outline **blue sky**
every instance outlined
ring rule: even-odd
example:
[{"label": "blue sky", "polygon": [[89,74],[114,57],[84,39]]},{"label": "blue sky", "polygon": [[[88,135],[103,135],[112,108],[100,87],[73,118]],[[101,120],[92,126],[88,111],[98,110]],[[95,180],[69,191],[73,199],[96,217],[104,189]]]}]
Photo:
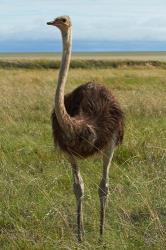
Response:
[{"label": "blue sky", "polygon": [[61,39],[59,31],[46,25],[46,22],[60,15],[66,14],[71,16],[73,23],[73,34],[74,40],[89,41],[117,41],[121,42],[126,41],[149,42],[147,41],[166,42],[166,0],[86,0],[82,1],[74,0],[30,0],[26,1],[22,0],[0,0],[0,42],[4,44],[6,40],[12,42],[21,41],[43,41],[47,40],[52,41]]}]

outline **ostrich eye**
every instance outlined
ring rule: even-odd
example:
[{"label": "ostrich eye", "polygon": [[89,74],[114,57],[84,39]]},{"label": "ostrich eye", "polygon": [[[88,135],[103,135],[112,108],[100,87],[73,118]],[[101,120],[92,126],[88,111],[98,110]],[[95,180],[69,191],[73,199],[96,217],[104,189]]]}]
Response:
[{"label": "ostrich eye", "polygon": [[66,20],[67,19],[63,18],[61,19],[64,24],[66,21]]}]

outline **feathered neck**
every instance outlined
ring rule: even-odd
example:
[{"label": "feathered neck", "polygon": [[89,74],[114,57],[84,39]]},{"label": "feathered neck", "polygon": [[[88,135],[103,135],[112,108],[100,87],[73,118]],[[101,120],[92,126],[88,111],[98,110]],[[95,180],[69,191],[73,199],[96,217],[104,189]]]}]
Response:
[{"label": "feathered neck", "polygon": [[68,73],[71,55],[72,37],[72,32],[71,27],[66,31],[61,31],[63,43],[63,49],[62,58],[59,75],[58,78],[58,83],[55,95],[55,110],[56,116],[60,126],[66,134],[70,133],[70,132],[72,129],[72,120],[68,113],[67,112],[64,103],[64,91]]}]

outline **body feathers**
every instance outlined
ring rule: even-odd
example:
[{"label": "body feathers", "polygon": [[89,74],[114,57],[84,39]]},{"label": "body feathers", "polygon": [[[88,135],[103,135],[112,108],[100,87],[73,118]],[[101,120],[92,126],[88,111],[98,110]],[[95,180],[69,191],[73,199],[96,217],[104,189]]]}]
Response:
[{"label": "body feathers", "polygon": [[52,122],[53,134],[55,143],[57,142],[61,149],[67,153],[72,154],[78,157],[84,157],[84,158],[99,152],[106,148],[112,139],[115,138],[115,144],[117,145],[121,143],[123,139],[124,116],[122,111],[114,96],[112,94],[107,88],[102,85],[93,82],[89,82],[78,87],[73,91],[65,96],[64,102],[67,113],[71,116],[73,123],[77,126],[74,132],[74,136],[71,137],[64,133],[63,129],[60,126],[56,117],[55,111],[53,109],[52,116]]}]

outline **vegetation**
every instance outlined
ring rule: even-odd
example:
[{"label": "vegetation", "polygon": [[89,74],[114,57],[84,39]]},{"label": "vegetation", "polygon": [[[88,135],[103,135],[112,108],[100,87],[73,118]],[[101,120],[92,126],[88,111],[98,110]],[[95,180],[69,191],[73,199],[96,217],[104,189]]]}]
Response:
[{"label": "vegetation", "polygon": [[[166,68],[166,53],[162,52],[149,52],[143,53],[139,52],[131,53],[120,53],[116,52],[112,53],[106,53],[73,53],[70,68],[81,68],[85,69],[98,68],[104,69],[105,68],[110,68],[137,67],[155,67]],[[3,53],[5,54],[0,54],[0,68],[5,69],[20,69],[18,68],[27,69],[59,69],[61,57],[61,53],[54,54],[56,53],[36,53],[32,54],[26,53],[15,54],[7,54]]]},{"label": "vegetation", "polygon": [[75,199],[72,189],[72,173],[68,163],[58,149],[54,149],[51,135],[50,114],[53,103],[54,91],[58,70],[46,69],[33,69],[29,70],[23,69],[0,69],[0,167],[1,171],[0,180],[1,199],[0,208],[0,249],[30,249],[35,250],[68,249],[113,249],[124,250],[142,249],[157,250],[166,248],[166,170],[165,166],[166,156],[166,71],[160,67],[143,65],[139,67],[130,66],[110,69],[110,64],[108,68],[88,69],[71,69],[66,90],[69,91],[78,85],[90,80],[105,83],[117,96],[126,114],[126,131],[123,145],[116,150],[112,165],[110,169],[110,194],[107,208],[105,238],[102,243],[98,241],[99,221],[99,201],[97,191],[101,175],[101,159],[97,157],[80,162],[82,176],[85,182],[84,216],[86,233],[85,240],[81,245],[77,242],[75,233],[76,223]]},{"label": "vegetation", "polygon": [[[74,68],[72,69],[79,68],[86,69],[97,68],[101,69],[108,68],[113,68],[128,67],[133,66],[142,67],[146,66],[151,67],[153,66],[162,68],[166,69],[166,62],[149,60],[147,61],[142,60],[138,61],[130,60],[108,60],[101,59],[103,60],[89,59],[84,59],[78,60],[80,59],[75,59],[71,61],[70,68]],[[47,60],[40,59],[26,60],[27,59],[21,60],[2,60],[1,58],[0,63],[0,68],[5,69],[20,69],[18,68],[27,69],[59,69],[60,65],[60,61],[58,58],[56,61],[51,59]]]}]

